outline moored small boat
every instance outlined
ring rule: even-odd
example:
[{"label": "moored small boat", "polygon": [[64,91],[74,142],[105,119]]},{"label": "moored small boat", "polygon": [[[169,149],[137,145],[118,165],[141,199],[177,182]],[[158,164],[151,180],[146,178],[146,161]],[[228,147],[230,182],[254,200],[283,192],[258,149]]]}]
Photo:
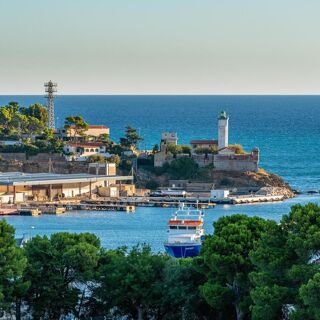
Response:
[{"label": "moored small boat", "polygon": [[25,216],[37,216],[41,215],[41,210],[37,209],[30,209],[24,208],[26,209],[19,209],[18,211],[20,215]]}]

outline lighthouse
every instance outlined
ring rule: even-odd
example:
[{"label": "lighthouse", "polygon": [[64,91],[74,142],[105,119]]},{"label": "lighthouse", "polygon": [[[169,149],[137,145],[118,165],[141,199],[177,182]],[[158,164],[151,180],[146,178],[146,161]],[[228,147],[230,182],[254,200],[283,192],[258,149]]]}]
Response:
[{"label": "lighthouse", "polygon": [[228,114],[224,111],[221,111],[218,118],[218,148],[219,150],[223,148],[228,147],[228,124],[229,118]]}]

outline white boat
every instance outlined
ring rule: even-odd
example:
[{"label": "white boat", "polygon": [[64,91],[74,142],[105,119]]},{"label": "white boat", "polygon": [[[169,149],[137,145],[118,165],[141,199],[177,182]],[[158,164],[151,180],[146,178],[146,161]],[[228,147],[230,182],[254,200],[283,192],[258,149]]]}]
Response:
[{"label": "white boat", "polygon": [[199,255],[204,238],[203,219],[204,215],[202,210],[198,209],[194,209],[181,204],[178,210],[174,213],[172,218],[168,221],[168,240],[164,244],[165,249],[168,254],[174,257],[179,258],[193,257]]}]

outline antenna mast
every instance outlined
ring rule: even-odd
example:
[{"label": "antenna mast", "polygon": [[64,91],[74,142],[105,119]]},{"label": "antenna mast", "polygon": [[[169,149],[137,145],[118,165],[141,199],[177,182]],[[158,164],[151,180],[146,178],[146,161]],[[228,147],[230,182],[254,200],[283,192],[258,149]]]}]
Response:
[{"label": "antenna mast", "polygon": [[51,129],[55,129],[55,124],[54,105],[54,100],[57,90],[57,83],[55,83],[50,80],[50,81],[44,84],[45,88],[45,97],[47,98],[48,102],[47,101],[48,117],[48,128]]}]

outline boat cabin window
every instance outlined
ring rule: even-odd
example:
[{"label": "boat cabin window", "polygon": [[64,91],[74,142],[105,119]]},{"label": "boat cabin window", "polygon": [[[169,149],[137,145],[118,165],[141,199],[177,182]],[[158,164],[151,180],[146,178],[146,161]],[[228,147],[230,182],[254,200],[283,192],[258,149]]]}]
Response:
[{"label": "boat cabin window", "polygon": [[177,229],[177,226],[170,226],[170,229]]},{"label": "boat cabin window", "polygon": [[185,226],[179,226],[178,229],[180,230],[184,230],[188,228]]},{"label": "boat cabin window", "polygon": [[197,228],[194,226],[189,226],[188,229],[191,230],[195,230]]}]

